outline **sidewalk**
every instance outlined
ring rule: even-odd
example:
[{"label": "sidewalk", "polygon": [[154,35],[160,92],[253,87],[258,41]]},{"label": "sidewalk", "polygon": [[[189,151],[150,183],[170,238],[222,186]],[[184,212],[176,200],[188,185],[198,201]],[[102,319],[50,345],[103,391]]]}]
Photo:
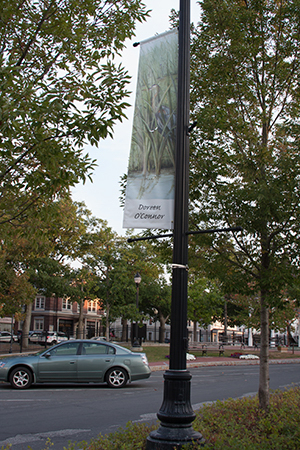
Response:
[{"label": "sidewalk", "polygon": [[[199,357],[192,361],[187,361],[187,368],[195,367],[216,366],[220,366],[255,365],[259,365],[260,361],[256,359],[251,360],[241,359],[230,357],[218,357],[202,356],[204,357]],[[160,361],[162,362],[149,363],[152,372],[157,371],[163,370],[164,371],[169,369],[169,361]],[[285,359],[270,359],[269,362],[271,364],[285,364],[300,363],[300,358],[287,358]]]},{"label": "sidewalk", "polygon": [[[214,366],[259,365],[260,361],[256,359],[250,360],[240,359],[232,357],[216,356],[201,356],[191,361],[187,361],[187,368],[196,367]],[[15,343],[13,345],[13,352],[9,353],[10,344],[1,343],[0,350],[0,357],[11,356],[24,355],[42,350],[43,348],[34,344],[30,345],[30,347],[25,350],[20,355],[19,350],[19,345]],[[158,371],[164,371],[169,369],[169,359],[165,359],[165,360],[148,364],[153,372]],[[270,359],[269,364],[285,364],[300,363],[300,357],[297,358],[291,357],[290,358],[276,359]],[[229,347],[234,352],[238,352],[239,348]],[[270,349],[270,357],[272,357],[272,353],[278,350],[275,349]],[[300,350],[295,350],[295,355],[300,356]],[[250,354],[252,349],[248,348]],[[290,352],[285,354],[287,355],[291,353]],[[245,350],[247,350],[246,346]]]}]

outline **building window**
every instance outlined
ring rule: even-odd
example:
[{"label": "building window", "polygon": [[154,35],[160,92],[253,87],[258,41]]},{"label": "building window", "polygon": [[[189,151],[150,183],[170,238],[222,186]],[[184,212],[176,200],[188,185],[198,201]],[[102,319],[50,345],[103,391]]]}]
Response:
[{"label": "building window", "polygon": [[44,310],[45,308],[45,297],[36,297],[35,302],[35,309]]},{"label": "building window", "polygon": [[72,303],[67,299],[63,299],[62,305],[62,309],[65,310],[71,310],[72,308]]},{"label": "building window", "polygon": [[96,302],[92,301],[91,301],[89,302],[88,303],[88,311],[92,312],[96,312]]},{"label": "building window", "polygon": [[37,319],[39,318],[35,318],[34,321],[34,330],[38,331],[40,330],[44,330],[44,320],[43,318]]}]

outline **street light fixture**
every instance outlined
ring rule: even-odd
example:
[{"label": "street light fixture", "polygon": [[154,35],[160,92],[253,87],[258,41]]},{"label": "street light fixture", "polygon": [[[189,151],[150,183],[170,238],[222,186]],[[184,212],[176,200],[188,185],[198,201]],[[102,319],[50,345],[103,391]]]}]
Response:
[{"label": "street light fixture", "polygon": [[[139,288],[139,285],[141,281],[141,277],[139,273],[137,272],[135,276],[134,275],[134,279],[137,289]],[[137,298],[137,308],[138,306],[138,296]]]},{"label": "street light fixture", "polygon": [[[136,285],[136,306],[138,312],[139,306],[139,285],[141,281],[141,277],[139,273],[137,272],[134,277],[134,281]],[[140,347],[140,345],[138,337],[138,323],[137,321],[134,325],[134,330],[133,342],[132,346],[135,347]]]}]

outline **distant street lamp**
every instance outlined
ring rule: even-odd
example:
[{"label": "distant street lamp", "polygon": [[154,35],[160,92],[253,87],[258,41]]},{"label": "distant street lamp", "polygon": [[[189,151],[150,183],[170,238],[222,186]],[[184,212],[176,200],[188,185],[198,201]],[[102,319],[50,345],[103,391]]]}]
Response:
[{"label": "distant street lamp", "polygon": [[[137,312],[139,309],[139,285],[141,281],[141,277],[138,271],[134,277],[134,281],[136,285],[136,304]],[[140,345],[138,337],[138,323],[137,321],[134,325],[134,330],[133,343],[133,347],[140,347]]]},{"label": "distant street lamp", "polygon": [[155,308],[153,308],[154,316],[154,341],[156,344],[156,325],[158,310]]}]

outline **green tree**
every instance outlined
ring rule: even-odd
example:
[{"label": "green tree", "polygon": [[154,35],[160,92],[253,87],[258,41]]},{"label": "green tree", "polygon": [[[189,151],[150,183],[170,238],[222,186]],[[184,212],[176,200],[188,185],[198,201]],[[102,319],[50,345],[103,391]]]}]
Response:
[{"label": "green tree", "polygon": [[[152,307],[158,308],[155,298],[158,294],[162,295],[160,277],[163,272],[163,265],[156,253],[156,248],[149,242],[142,242],[128,243],[127,238],[118,236],[108,225],[106,221],[93,217],[88,211],[84,217],[86,232],[82,234],[78,245],[77,260],[81,265],[92,272],[98,279],[98,295],[102,302],[105,312],[106,324],[105,324],[107,339],[109,339],[109,331],[110,323],[121,316],[123,327],[123,337],[125,340],[125,331],[128,320],[142,323],[145,318],[153,315]],[[137,310],[136,303],[136,287],[134,283],[134,276],[138,271],[142,277],[139,293],[139,304]],[[163,321],[164,310],[161,306],[161,324]]]},{"label": "green tree", "polygon": [[127,104],[124,99],[128,96],[127,86],[130,78],[123,67],[115,62],[114,57],[121,53],[126,39],[133,36],[136,22],[145,20],[148,14],[142,1],[110,0],[61,0],[13,2],[2,0],[0,6],[0,193],[0,223],[10,222],[19,223],[34,203],[46,198],[53,198],[90,175],[95,163],[83,152],[83,145],[88,142],[96,146],[100,139],[112,134],[115,123],[122,120]]},{"label": "green tree", "polygon": [[37,291],[33,285],[30,282],[28,274],[17,268],[15,263],[5,254],[5,251],[1,250],[0,255],[0,317],[10,316],[14,315],[18,319],[22,317],[22,306],[27,303],[28,299],[32,299],[36,295]]},{"label": "green tree", "polygon": [[[147,319],[155,317],[159,319],[160,325],[160,341],[164,341],[165,327],[170,315],[171,295],[171,288],[166,281],[164,272],[165,266],[160,249],[152,240],[147,241],[139,241],[131,243],[124,242],[122,248],[121,256],[115,273],[118,281],[120,272],[124,275],[123,284],[116,282],[113,287],[119,290],[120,295],[118,297],[120,300],[118,306],[122,305],[122,312],[126,311],[126,319],[142,322]],[[136,304],[136,287],[134,283],[134,276],[138,271],[141,276],[142,280],[139,287],[139,306],[138,310],[134,306],[135,314],[132,313],[132,304]],[[125,287],[129,304],[124,304],[124,298],[122,292],[122,286]],[[136,236],[129,236],[133,238]]]},{"label": "green tree", "polygon": [[[32,306],[37,293],[50,297],[63,297],[68,294],[69,286],[67,275],[69,273],[69,269],[60,262],[48,256],[45,257],[38,257],[23,262],[24,266],[26,263],[27,269],[25,273],[28,278],[31,287],[35,291],[28,296],[19,305],[19,307],[25,307],[25,313],[22,315],[24,320],[22,330],[22,344],[23,348],[28,348],[28,339],[31,322]],[[19,300],[23,300],[21,296]],[[9,303],[11,305],[11,299]]]},{"label": "green tree", "polygon": [[194,322],[194,340],[196,340],[196,326],[198,321],[205,329],[206,327],[217,319],[223,319],[224,315],[224,297],[220,289],[216,283],[211,281],[206,278],[196,277],[191,277],[188,288],[188,318]]},{"label": "green tree", "polygon": [[159,342],[161,343],[165,342],[166,324],[170,322],[171,308],[171,285],[167,281],[160,265],[160,273],[158,276],[152,273],[149,274],[146,279],[143,276],[143,284],[141,288],[142,297],[141,306],[142,309],[147,318],[151,318],[159,321]]},{"label": "green tree", "polygon": [[300,14],[299,1],[273,1],[269,0],[247,1],[226,1],[204,0],[200,2],[202,9],[202,21],[194,33],[192,48],[192,117],[198,121],[198,128],[193,133],[191,169],[191,200],[193,209],[192,222],[200,227],[231,226],[242,226],[244,232],[209,236],[210,246],[220,258],[231,263],[232,267],[230,277],[237,292],[253,293],[260,298],[260,320],[261,342],[259,395],[260,408],[269,409],[269,310],[283,302],[285,289],[298,276],[300,223],[298,219],[300,203],[299,192],[300,163],[299,140],[299,112],[300,42],[299,26]]},{"label": "green tree", "polygon": [[79,313],[77,333],[77,337],[80,339],[84,339],[84,305],[85,301],[89,301],[97,299],[98,287],[98,281],[96,276],[86,267],[82,267],[79,269],[74,269],[70,271],[68,279],[69,285],[65,290],[64,295],[70,299],[70,301],[75,302],[79,305]]},{"label": "green tree", "polygon": [[[254,298],[245,294],[245,288],[248,295],[249,287],[240,273],[235,271],[234,262],[230,256],[234,250],[232,242],[228,241],[222,245],[222,253],[226,249],[228,259],[224,259],[223,254],[218,253],[218,249],[213,246],[213,241],[210,233],[199,236],[198,234],[190,236],[189,249],[189,261],[190,271],[192,275],[190,280],[189,287],[193,292],[196,291],[196,299],[200,300],[199,307],[195,310],[200,317],[204,316],[205,318],[203,325],[206,326],[213,321],[217,320],[224,324],[224,331],[225,339],[227,339],[227,326],[233,326],[249,325],[258,317],[254,314],[249,317],[250,303]],[[211,305],[207,295],[202,299],[202,293],[203,289],[210,293],[211,292],[213,296]],[[259,324],[255,321],[255,328],[259,328]],[[250,311],[254,312],[252,302]],[[200,304],[203,299],[203,305]]]},{"label": "green tree", "polygon": [[117,235],[108,225],[106,221],[93,217],[88,211],[85,216],[86,232],[80,237],[76,258],[82,266],[90,271],[97,277],[98,282],[98,294],[102,300],[105,311],[105,318],[106,322],[105,327],[107,340],[109,340],[109,326],[111,319],[111,308],[115,298],[111,295],[112,277],[112,273],[117,257],[118,252],[117,247]]},{"label": "green tree", "polygon": [[[0,280],[0,286],[2,310],[2,314],[15,314],[19,316],[25,305],[26,311],[24,317],[23,336],[28,335],[31,319],[32,303],[37,292],[42,290],[50,296],[54,293],[58,296],[67,295],[66,289],[68,285],[65,280],[68,275],[68,266],[63,262],[75,254],[77,241],[85,229],[80,214],[83,208],[73,203],[71,198],[67,197],[60,201],[44,203],[43,205],[36,205],[28,214],[21,225],[15,228],[6,223],[2,227],[2,242],[0,252],[1,275]],[[26,345],[25,339],[22,344]]]}]

